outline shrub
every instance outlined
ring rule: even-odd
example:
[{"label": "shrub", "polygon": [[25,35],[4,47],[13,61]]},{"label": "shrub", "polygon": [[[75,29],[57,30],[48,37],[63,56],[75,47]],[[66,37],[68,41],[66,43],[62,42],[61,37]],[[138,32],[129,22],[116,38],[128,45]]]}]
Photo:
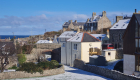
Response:
[{"label": "shrub", "polygon": [[25,54],[18,54],[18,61],[20,65],[26,61],[26,57]]},{"label": "shrub", "polygon": [[17,70],[19,68],[15,66],[13,66],[7,69],[13,69]]},{"label": "shrub", "polygon": [[43,69],[42,68],[37,66],[37,65],[32,62],[28,62],[30,63],[25,63],[21,64],[21,67],[17,70],[20,71],[25,71],[29,73],[33,73],[31,74],[38,72],[41,74],[43,74]]},{"label": "shrub", "polygon": [[50,61],[46,61],[40,62],[36,65],[39,67],[43,68],[44,70],[47,69],[51,69],[56,68],[60,65],[59,64],[56,60],[52,60]]}]

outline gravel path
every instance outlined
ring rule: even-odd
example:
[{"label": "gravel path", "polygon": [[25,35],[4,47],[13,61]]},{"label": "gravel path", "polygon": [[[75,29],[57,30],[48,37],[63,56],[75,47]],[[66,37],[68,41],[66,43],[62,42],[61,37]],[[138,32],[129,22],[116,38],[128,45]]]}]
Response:
[{"label": "gravel path", "polygon": [[13,80],[113,80],[108,78],[92,73],[88,72],[75,68],[67,66],[65,66],[65,73],[63,74],[56,75],[44,77],[40,77],[30,78],[14,79],[10,79]]}]

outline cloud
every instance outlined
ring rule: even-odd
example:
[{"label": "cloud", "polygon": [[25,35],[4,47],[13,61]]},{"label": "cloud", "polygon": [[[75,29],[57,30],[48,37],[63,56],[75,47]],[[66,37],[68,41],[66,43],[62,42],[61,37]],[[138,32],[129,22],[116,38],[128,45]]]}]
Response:
[{"label": "cloud", "polygon": [[[0,18],[0,34],[13,34],[10,32],[15,32],[16,35],[31,35],[31,30],[32,32],[32,34],[36,35],[40,34],[44,34],[46,28],[46,31],[57,31],[61,29],[62,29],[62,25],[65,24],[63,23],[69,20],[74,20],[72,21],[76,20],[82,22],[86,22],[87,18],[89,18],[93,15],[80,14],[73,12],[55,12],[43,11],[39,13],[41,13],[41,15],[33,16],[22,17],[12,16],[5,16],[2,18]],[[111,21],[113,22],[113,18],[115,23],[115,17],[118,15],[119,16],[123,15],[124,17],[125,15],[130,16],[134,13],[131,12],[107,12],[107,16],[110,20]],[[100,15],[101,15],[101,12],[97,13],[95,14]]]},{"label": "cloud", "polygon": [[[15,34],[20,35],[29,34],[30,36],[31,32],[31,29],[34,35],[40,34],[44,34],[46,28],[47,31],[57,31],[61,29],[62,29],[62,27],[63,23],[69,20],[77,20],[82,21],[84,22],[88,17],[87,15],[81,14],[71,13],[73,12],[66,14],[64,14],[68,12],[62,13],[48,12],[46,13],[51,14],[54,16],[50,16],[45,13],[40,15],[34,16],[23,17],[11,16],[5,16],[2,18],[0,18],[0,34],[11,34],[11,32],[15,32]],[[7,33],[8,32],[10,33]]]}]

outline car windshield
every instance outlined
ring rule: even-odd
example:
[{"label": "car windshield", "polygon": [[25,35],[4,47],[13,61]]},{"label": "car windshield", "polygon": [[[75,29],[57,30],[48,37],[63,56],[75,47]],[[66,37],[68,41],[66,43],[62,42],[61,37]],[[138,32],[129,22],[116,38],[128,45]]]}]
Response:
[{"label": "car windshield", "polygon": [[109,45],[109,47],[113,47],[113,45]]}]

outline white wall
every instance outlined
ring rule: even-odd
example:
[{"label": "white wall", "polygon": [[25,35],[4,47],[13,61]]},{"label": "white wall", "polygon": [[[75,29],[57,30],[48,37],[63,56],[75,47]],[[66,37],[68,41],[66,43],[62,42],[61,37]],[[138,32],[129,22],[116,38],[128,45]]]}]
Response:
[{"label": "white wall", "polygon": [[133,73],[135,70],[135,55],[124,54],[123,57],[123,69],[125,74],[133,74]]},{"label": "white wall", "polygon": [[[86,61],[84,62],[89,62],[89,48],[93,48],[97,47],[97,48],[101,49],[101,42],[82,42],[81,45],[81,60]],[[91,46],[90,47],[90,45],[91,45]]]},{"label": "white wall", "polygon": [[[112,60],[114,60],[116,55],[116,50],[106,50],[108,51],[104,51],[102,52],[104,57],[105,57],[107,61]],[[110,55],[107,54],[110,52]]]},{"label": "white wall", "polygon": [[65,43],[65,47],[64,48],[62,44],[61,46],[61,64],[66,64],[66,42],[64,42],[62,43],[61,41],[61,44]]}]

